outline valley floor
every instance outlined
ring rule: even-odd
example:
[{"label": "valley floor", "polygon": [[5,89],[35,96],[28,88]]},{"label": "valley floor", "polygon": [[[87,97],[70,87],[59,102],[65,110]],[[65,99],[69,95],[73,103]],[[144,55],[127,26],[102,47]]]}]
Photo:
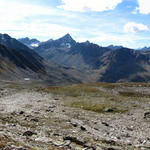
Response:
[{"label": "valley floor", "polygon": [[150,84],[139,83],[109,84],[104,83],[75,85],[63,87],[51,87],[28,84],[22,84],[6,82],[2,82],[0,89],[0,150],[75,150],[137,150],[150,149]]}]

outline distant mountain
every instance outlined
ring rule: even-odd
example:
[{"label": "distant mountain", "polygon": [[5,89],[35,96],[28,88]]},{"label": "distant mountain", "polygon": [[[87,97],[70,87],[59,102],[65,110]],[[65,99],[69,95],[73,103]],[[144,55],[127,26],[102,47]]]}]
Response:
[{"label": "distant mountain", "polygon": [[68,34],[63,37],[59,39],[55,40],[48,41],[40,44],[37,48],[34,49],[37,53],[45,58],[54,62],[60,65],[65,65],[69,67],[71,67],[82,70],[85,69],[93,69],[97,68],[98,62],[98,58],[105,52],[110,50],[110,49],[98,46],[98,45],[91,43],[88,41],[81,43],[76,42],[69,34]]},{"label": "distant mountain", "polygon": [[[22,59],[22,64],[25,64],[26,62],[27,67],[36,72],[38,72],[38,70],[42,70],[44,72],[45,68],[43,64],[43,58],[37,54],[37,53],[30,49],[28,47],[21,43],[17,40],[16,39],[11,37],[7,34],[0,34],[0,44],[1,44],[7,47],[8,48],[12,49],[19,52],[20,54],[24,56],[24,59]],[[27,61],[24,60],[27,59],[28,59],[28,64]]]},{"label": "distant mountain", "polygon": [[150,47],[146,47],[142,48],[137,50],[147,51],[150,51]]},{"label": "distant mountain", "polygon": [[126,82],[130,81],[135,82],[146,82],[150,81],[150,52],[138,51],[122,47],[123,46],[115,46],[111,45],[107,47],[100,47],[99,45],[91,43],[89,41],[81,43],[76,42],[69,34],[68,34],[63,37],[57,40],[50,40],[46,42],[43,43],[36,48],[34,50],[39,54],[45,58],[54,62],[60,65],[64,65],[68,67],[72,67],[78,70],[83,70],[82,74],[92,78],[90,78],[92,82]]},{"label": "distant mountain", "polygon": [[98,81],[109,82],[126,82],[130,81],[135,82],[146,82],[150,81],[150,53],[144,54],[146,53],[139,53],[138,51],[130,49],[124,48],[113,51],[111,51],[104,54],[100,59],[100,64],[99,69],[100,73],[100,77]]},{"label": "distant mountain", "polygon": [[77,41],[73,40],[73,38],[69,35],[71,34],[67,34],[61,38],[57,39],[58,40],[53,40],[51,39],[45,42],[41,42],[39,46],[36,48],[34,48],[38,50],[36,51],[42,51],[46,49],[55,48],[59,48],[63,50],[67,50],[71,48],[76,42]]},{"label": "distant mountain", "polygon": [[117,50],[123,48],[123,46],[118,46],[110,45],[106,48],[108,48],[112,50]]},{"label": "distant mountain", "polygon": [[30,78],[36,80],[44,80],[48,82],[46,83],[53,84],[62,84],[79,83],[80,81],[72,76],[69,72],[67,73],[66,69],[51,62],[45,60],[35,52],[17,40],[13,38],[6,34],[0,34],[0,79],[3,78],[3,79],[14,80],[26,78]]},{"label": "distant mountain", "polygon": [[40,43],[41,42],[36,39],[30,39],[28,37],[24,38],[21,38],[17,40],[30,48],[34,48],[39,46]]},{"label": "distant mountain", "polygon": [[40,74],[45,74],[45,69],[41,61],[42,60],[38,60],[38,61],[34,63],[34,61],[32,64],[32,60],[31,60],[22,53],[14,49],[12,49],[0,44],[0,79],[4,79],[13,80],[22,79],[26,77],[31,78],[35,77],[34,78],[36,79]]}]

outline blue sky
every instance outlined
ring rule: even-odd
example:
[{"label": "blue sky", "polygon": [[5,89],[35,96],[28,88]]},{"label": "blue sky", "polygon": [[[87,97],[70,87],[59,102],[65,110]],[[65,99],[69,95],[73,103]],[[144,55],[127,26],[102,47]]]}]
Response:
[{"label": "blue sky", "polygon": [[96,43],[102,46],[107,46],[111,44],[117,45],[121,45],[126,46],[132,48],[137,48],[146,46],[150,46],[150,0],[31,0],[0,0],[0,33],[7,33],[13,37],[17,38],[24,37],[36,38],[42,41],[45,41],[49,39],[56,39],[68,33],[77,41],[82,42],[88,40],[94,43]]}]

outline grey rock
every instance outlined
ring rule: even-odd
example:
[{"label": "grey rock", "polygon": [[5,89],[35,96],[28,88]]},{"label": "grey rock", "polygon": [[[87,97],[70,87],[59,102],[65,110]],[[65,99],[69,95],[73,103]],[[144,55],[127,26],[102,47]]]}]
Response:
[{"label": "grey rock", "polygon": [[79,125],[77,123],[71,122],[71,123],[73,127],[77,127]]},{"label": "grey rock", "polygon": [[52,141],[53,145],[58,146],[63,146],[64,144],[64,142],[60,141],[53,141],[53,143]]},{"label": "grey rock", "polygon": [[68,142],[68,140],[82,146],[84,146],[86,142],[81,140],[76,137],[71,136],[68,136],[64,137],[64,140],[67,140]]},{"label": "grey rock", "polygon": [[35,141],[40,142],[47,143],[51,141],[49,138],[45,137],[38,137],[40,138],[36,138]]},{"label": "grey rock", "polygon": [[24,111],[20,111],[19,114],[21,115],[25,113]]},{"label": "grey rock", "polygon": [[55,108],[56,108],[56,105],[52,105],[48,107],[50,108],[48,109]]},{"label": "grey rock", "polygon": [[38,122],[40,121],[36,118],[32,118],[34,119],[31,119],[31,121]]},{"label": "grey rock", "polygon": [[27,131],[23,133],[23,136],[28,136],[37,135],[37,133],[31,131]]},{"label": "grey rock", "polygon": [[105,107],[104,112],[114,112],[114,109],[112,108],[106,108]]},{"label": "grey rock", "polygon": [[150,121],[150,112],[145,112],[144,115],[144,119],[149,119]]},{"label": "grey rock", "polygon": [[108,127],[109,127],[109,124],[105,122],[102,122],[102,124]]},{"label": "grey rock", "polygon": [[82,126],[79,128],[83,131],[87,131],[87,129],[83,126]]}]

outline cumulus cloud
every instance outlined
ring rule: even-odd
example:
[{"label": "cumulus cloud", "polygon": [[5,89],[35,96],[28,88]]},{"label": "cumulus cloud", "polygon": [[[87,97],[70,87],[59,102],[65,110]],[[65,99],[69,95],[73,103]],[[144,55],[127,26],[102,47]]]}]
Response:
[{"label": "cumulus cloud", "polygon": [[102,11],[111,10],[115,9],[116,6],[124,0],[62,0],[62,5],[58,6],[58,8],[61,8],[65,10],[74,11],[78,11],[83,12],[89,10],[93,11],[97,11],[102,12]]},{"label": "cumulus cloud", "polygon": [[150,12],[150,2],[149,4],[150,1],[148,0],[138,0],[139,7],[136,8],[135,12],[139,11],[141,14],[149,14]]},{"label": "cumulus cloud", "polygon": [[143,32],[149,30],[147,26],[146,25],[133,22],[128,22],[128,23],[124,25],[124,32],[129,33],[138,33]]}]

